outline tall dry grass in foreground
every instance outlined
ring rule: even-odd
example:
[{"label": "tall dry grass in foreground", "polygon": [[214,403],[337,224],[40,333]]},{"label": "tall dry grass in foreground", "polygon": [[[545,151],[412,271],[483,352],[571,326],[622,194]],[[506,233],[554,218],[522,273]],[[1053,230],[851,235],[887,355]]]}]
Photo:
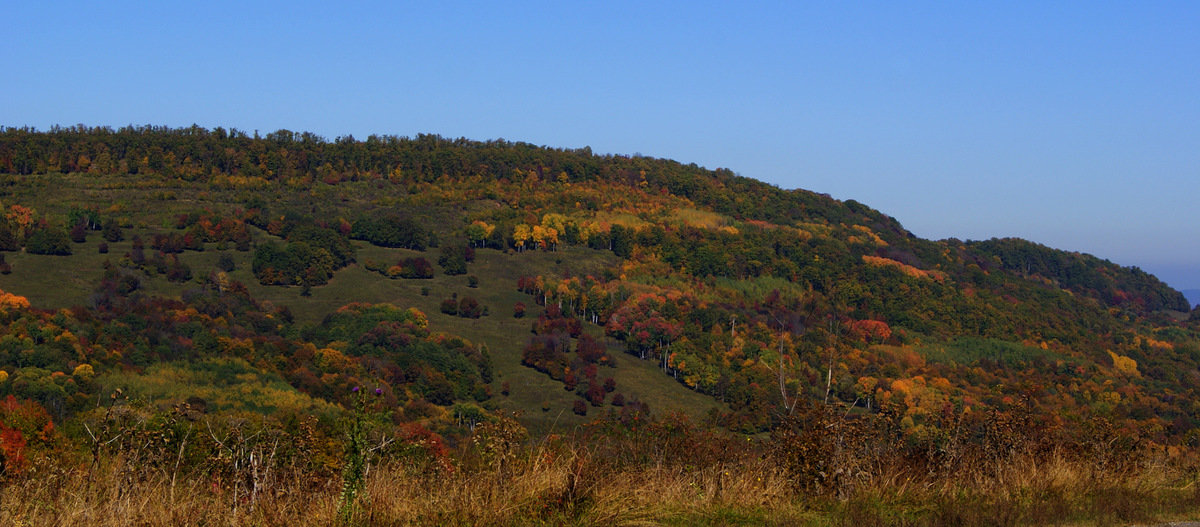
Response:
[{"label": "tall dry grass in foreground", "polygon": [[448,471],[415,471],[410,467],[385,465],[372,468],[350,520],[345,522],[338,516],[339,482],[332,480],[323,485],[307,486],[296,480],[281,480],[251,501],[245,496],[238,500],[200,477],[192,476],[174,482],[158,473],[130,480],[116,463],[103,464],[91,474],[75,470],[7,483],[0,498],[0,525],[135,525],[160,526],[211,525],[519,525],[640,525],[735,514],[761,521],[793,523],[801,517],[802,508],[784,476],[765,459],[734,467],[647,466],[608,471],[587,449],[533,448],[508,465]]},{"label": "tall dry grass in foreground", "polygon": [[598,420],[565,437],[551,436],[531,442],[517,421],[499,414],[474,426],[451,450],[426,431],[404,435],[368,434],[366,413],[358,410],[343,436],[322,434],[309,419],[287,426],[233,416],[223,420],[177,412],[141,419],[131,410],[107,412],[87,430],[90,448],[59,448],[42,454],[22,472],[6,472],[0,483],[0,525],[191,526],[246,525],[810,525],[818,526],[1125,525],[1175,519],[1200,519],[1199,462],[1185,450],[1149,447],[1100,422],[1089,434],[1071,440],[1024,417],[995,414],[971,419],[951,418],[919,436],[894,425],[898,420],[887,414],[854,418],[814,405],[785,420],[769,438],[748,438],[693,425],[681,417],[650,419],[636,415]]},{"label": "tall dry grass in foreground", "polygon": [[158,471],[143,473],[112,459],[90,470],[41,470],[27,478],[6,483],[0,500],[0,525],[188,526],[193,525],[792,525],[1112,525],[1200,517],[1200,493],[1193,468],[1158,459],[1118,472],[1101,472],[1088,463],[1056,456],[1043,461],[1024,457],[988,471],[956,475],[921,473],[899,462],[875,474],[862,474],[860,483],[844,497],[799,491],[793,478],[772,457],[734,453],[725,461],[706,465],[611,458],[613,445],[571,445],[565,442],[524,448],[502,461],[474,459],[449,470],[389,464],[373,466],[350,516],[339,516],[340,482],[332,479],[317,485],[300,477],[280,477],[254,495],[235,495],[198,473],[174,480]]}]

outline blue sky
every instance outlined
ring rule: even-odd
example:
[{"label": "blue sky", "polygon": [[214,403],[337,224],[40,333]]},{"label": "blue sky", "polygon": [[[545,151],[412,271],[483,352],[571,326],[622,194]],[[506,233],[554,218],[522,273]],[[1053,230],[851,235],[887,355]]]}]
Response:
[{"label": "blue sky", "polygon": [[148,124],[309,131],[328,137],[431,133],[482,140],[498,138],[611,153],[639,153],[732,170],[786,188],[804,188],[862,202],[894,216],[923,238],[1017,236],[1147,269],[1177,288],[1200,288],[1200,224],[1192,212],[1200,197],[1200,8],[1197,2],[982,2],[930,3],[906,2],[509,2],[350,3],[241,1],[203,3],[9,2],[4,11],[5,44],[0,53],[7,74],[0,86],[0,126]]}]

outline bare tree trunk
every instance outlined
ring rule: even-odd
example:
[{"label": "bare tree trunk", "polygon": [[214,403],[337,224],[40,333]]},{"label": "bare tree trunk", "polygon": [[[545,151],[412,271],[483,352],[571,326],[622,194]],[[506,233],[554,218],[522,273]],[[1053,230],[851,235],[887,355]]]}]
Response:
[{"label": "bare tree trunk", "polygon": [[829,353],[829,359],[827,375],[827,383],[824,401],[828,405],[829,396],[831,391],[832,371],[833,364],[834,358],[834,352],[832,347]]}]

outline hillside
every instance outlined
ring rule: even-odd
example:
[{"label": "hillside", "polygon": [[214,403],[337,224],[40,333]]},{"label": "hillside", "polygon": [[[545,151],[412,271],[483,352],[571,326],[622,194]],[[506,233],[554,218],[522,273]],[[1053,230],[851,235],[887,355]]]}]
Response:
[{"label": "hillside", "polygon": [[[935,242],[918,239],[889,217],[853,201],[842,202],[805,190],[786,191],[732,174],[664,160],[596,155],[501,142],[482,143],[433,137],[324,140],[280,130],[259,140],[234,131],[149,129],[65,129],[46,133],[9,129],[0,148],[10,235],[25,239],[26,251],[9,258],[16,273],[4,276],[0,287],[32,299],[39,308],[87,305],[98,276],[78,272],[109,261],[128,268],[128,238],[178,236],[192,241],[163,255],[197,270],[174,289],[162,263],[146,277],[151,290],[177,295],[215,269],[214,248],[235,261],[228,277],[254,287],[252,297],[276,301],[312,324],[346,302],[385,301],[422,308],[440,326],[516,354],[526,339],[515,319],[490,334],[436,313],[445,296],[471,292],[436,270],[437,279],[395,280],[388,269],[407,255],[435,261],[454,245],[485,256],[479,264],[461,267],[483,278],[478,293],[497,312],[483,320],[510,319],[512,305],[552,303],[593,324],[637,356],[657,361],[664,372],[688,387],[728,401],[732,385],[770,384],[769,364],[785,325],[785,351],[808,363],[793,374],[813,396],[822,395],[822,349],[835,349],[838,385],[829,388],[846,401],[886,396],[890,382],[918,376],[922,372],[878,375],[888,353],[914,353],[929,361],[971,339],[1017,344],[1023,367],[1046,361],[1079,361],[1093,376],[1115,371],[1112,356],[1133,358],[1146,372],[1176,358],[1152,351],[1180,343],[1159,335],[1146,317],[1162,309],[1189,310],[1182,295],[1141,271],[1023,241]],[[90,244],[74,245],[77,256],[59,258],[30,255],[29,241],[43,231],[65,233],[84,217],[92,230],[115,220],[129,235],[102,257]],[[733,404],[758,427],[768,426],[779,393],[760,393]],[[332,251],[332,261],[291,253],[299,241]],[[627,314],[651,314],[652,327],[622,327]],[[740,325],[751,349],[728,358]],[[928,364],[928,373],[960,382],[947,366]],[[514,291],[521,275],[539,280],[523,296]],[[409,233],[366,221],[392,218]],[[997,401],[1004,393],[975,393],[973,399]],[[862,387],[876,377],[882,392]],[[263,270],[263,259],[274,259],[276,268]],[[963,365],[979,360],[968,350]]]},{"label": "hillside", "polygon": [[1030,440],[1079,447],[1081,437],[1118,438],[1132,446],[1181,449],[1200,447],[1200,328],[1184,296],[1141,270],[1019,239],[920,240],[887,215],[862,204],[803,190],[785,190],[732,173],[667,160],[430,136],[326,139],[282,130],[259,138],[232,129],[76,128],[41,131],[9,128],[0,133],[0,291],[0,394],[35,402],[59,425],[77,429],[101,411],[96,402],[117,393],[150,409],[185,405],[211,413],[267,414],[295,428],[305,414],[331,428],[355,405],[358,387],[378,387],[386,423],[417,435],[461,445],[483,424],[508,411],[536,437],[563,432],[601,416],[626,421],[679,413],[704,428],[751,435],[798,427],[794,417],[824,406],[860,420],[888,419],[899,445],[950,459],[957,440],[986,449],[995,446],[997,416],[1019,416]]}]

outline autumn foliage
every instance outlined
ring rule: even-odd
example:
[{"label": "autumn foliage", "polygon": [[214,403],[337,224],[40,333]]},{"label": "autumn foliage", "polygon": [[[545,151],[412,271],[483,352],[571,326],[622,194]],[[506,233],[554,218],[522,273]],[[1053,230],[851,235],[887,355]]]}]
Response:
[{"label": "autumn foliage", "polygon": [[[762,184],[725,169],[710,170],[669,160],[430,136],[327,139],[283,130],[260,137],[233,130],[76,127],[45,132],[0,130],[0,179],[14,189],[0,206],[0,250],[9,251],[3,279],[22,295],[41,267],[105,258],[90,269],[97,282],[69,308],[41,309],[20,295],[0,292],[0,444],[6,482],[26,486],[43,462],[68,468],[45,485],[85,484],[51,496],[33,486],[15,488],[25,515],[66,513],[58,495],[93,498],[104,474],[168,504],[167,490],[212,501],[207,523],[287,524],[299,510],[327,520],[345,455],[343,423],[358,394],[379,389],[369,431],[381,468],[369,476],[363,508],[381,523],[430,522],[472,524],[705,523],[680,511],[795,524],[811,511],[839,515],[833,523],[1048,524],[1082,521],[1065,511],[1116,508],[1096,523],[1144,523],[1157,511],[1194,503],[1194,452],[1200,445],[1200,317],[1177,292],[1137,269],[1016,239],[922,241],[888,216],[856,201]],[[523,422],[544,424],[556,414],[520,381],[548,382],[572,437],[524,442],[495,407],[524,407]],[[651,415],[645,395],[663,387],[713,403],[692,419]],[[425,280],[419,284],[389,281],[395,304],[352,302],[341,284],[392,278]],[[32,176],[88,187],[65,201],[33,198],[23,179]],[[57,256],[94,242],[98,230],[112,252]],[[446,332],[467,326],[485,328],[475,340]],[[117,196],[114,203],[79,203],[91,195]],[[266,505],[292,491],[303,500]],[[122,400],[117,385],[146,400]],[[486,320],[489,302],[506,315]]]}]

